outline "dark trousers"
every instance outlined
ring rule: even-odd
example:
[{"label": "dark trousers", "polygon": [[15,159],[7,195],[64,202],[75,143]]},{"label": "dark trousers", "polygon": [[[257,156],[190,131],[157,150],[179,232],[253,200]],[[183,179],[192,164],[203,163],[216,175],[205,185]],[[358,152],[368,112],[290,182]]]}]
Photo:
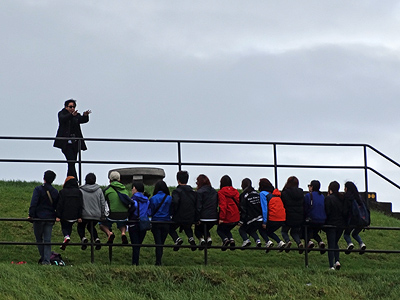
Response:
[{"label": "dark trousers", "polygon": [[201,223],[197,225],[195,225],[195,235],[198,239],[203,238],[207,238],[211,237],[210,232],[211,228],[216,224],[216,221],[201,221]]},{"label": "dark trousers", "polygon": [[226,239],[232,239],[233,237],[231,231],[236,225],[236,223],[222,223],[218,225],[217,230],[218,235],[221,237],[222,241],[223,241]]},{"label": "dark trousers", "polygon": [[[62,151],[67,161],[69,160],[73,160],[76,161],[78,152],[76,148],[78,148],[73,144],[67,144],[67,147],[64,149]],[[74,176],[78,181],[78,178],[75,167],[75,162],[68,162],[67,176]]]},{"label": "dark trousers", "polygon": [[308,229],[308,240],[307,242],[311,240],[312,239],[316,240],[318,244],[321,242],[322,242],[322,240],[319,234],[320,231],[322,230],[323,224],[314,223],[310,223]]},{"label": "dark trousers", "polygon": [[326,232],[328,245],[328,253],[329,267],[333,267],[336,261],[339,261],[339,247],[338,242],[340,239],[343,232],[343,228],[326,228]]},{"label": "dark trousers", "polygon": [[248,239],[248,235],[250,235],[255,241],[259,239],[259,237],[257,233],[257,229],[258,231],[260,227],[262,223],[263,222],[256,221],[249,224],[245,224],[241,225],[239,229],[239,233],[243,240],[244,241]]},{"label": "dark trousers", "polygon": [[[154,241],[156,245],[160,245],[164,245],[166,239],[169,232],[169,229],[170,225],[168,224],[154,223],[152,224],[152,228],[151,230],[154,237]],[[163,252],[163,247],[159,247],[155,246],[156,261],[155,265],[161,265],[162,258]]]},{"label": "dark trousers", "polygon": [[285,225],[282,226],[281,232],[282,236],[286,243],[290,241],[289,235],[289,231],[290,229],[290,234],[295,242],[296,242],[298,246],[301,242],[300,237],[301,230],[301,226],[290,226],[285,224]]},{"label": "dark trousers", "polygon": [[180,232],[183,230],[188,238],[188,239],[193,238],[193,235],[192,224],[185,224],[173,223],[175,224],[170,224],[170,226],[169,233],[173,240],[175,242],[179,236],[176,231],[179,227],[180,228]]},{"label": "dark trousers", "polygon": [[62,220],[61,221],[61,225],[62,233],[64,237],[66,236],[70,236],[72,232],[72,230],[73,224],[76,222],[70,222]]},{"label": "dark trousers", "polygon": [[259,232],[263,239],[267,242],[269,241],[269,237],[276,241],[278,244],[281,240],[277,234],[274,232],[277,230],[285,223],[281,221],[268,221],[266,225],[266,229],[262,228],[262,223],[259,230]]},{"label": "dark trousers", "polygon": [[[140,230],[139,226],[140,225],[136,224],[134,225],[130,225],[129,228],[129,234],[131,242],[131,244],[142,244],[147,232],[146,230]],[[132,265],[139,265],[140,246],[132,246]]]},{"label": "dark trousers", "polygon": [[77,230],[78,234],[82,240],[83,237],[85,237],[85,228],[92,234],[93,231],[92,239],[95,240],[98,238],[98,234],[96,229],[95,227],[98,222],[99,221],[93,220],[82,220],[82,222],[77,224]]}]

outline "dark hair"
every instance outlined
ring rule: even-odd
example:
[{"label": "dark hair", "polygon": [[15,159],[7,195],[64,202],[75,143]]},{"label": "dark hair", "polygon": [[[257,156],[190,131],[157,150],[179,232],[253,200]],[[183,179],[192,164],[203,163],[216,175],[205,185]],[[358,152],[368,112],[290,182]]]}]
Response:
[{"label": "dark hair", "polygon": [[202,174],[200,174],[197,178],[196,180],[197,188],[198,189],[204,186],[211,186],[210,180],[209,179],[206,175]]},{"label": "dark hair", "polygon": [[261,192],[262,191],[266,191],[272,193],[274,189],[274,187],[270,181],[266,178],[261,178],[259,182],[259,189],[257,189]]},{"label": "dark hair", "polygon": [[163,180],[160,180],[156,182],[153,193],[153,197],[155,195],[160,191],[167,195],[170,195],[170,193],[169,189],[166,184]]},{"label": "dark hair", "polygon": [[310,186],[312,187],[312,191],[319,192],[321,195],[320,191],[320,187],[321,185],[319,181],[317,180],[312,180],[309,185]]},{"label": "dark hair", "polygon": [[50,170],[46,170],[48,171],[45,171],[43,179],[47,182],[45,183],[52,184],[55,178],[56,178],[56,174],[52,171]]},{"label": "dark hair", "polygon": [[132,184],[132,188],[135,187],[137,191],[143,193],[144,191],[144,184],[140,181],[133,181]]},{"label": "dark hair", "polygon": [[177,173],[176,177],[179,182],[183,184],[187,184],[189,177],[189,173],[186,171],[182,171],[182,170],[178,172]]},{"label": "dark hair", "polygon": [[356,186],[353,182],[349,181],[348,180],[345,184],[345,188],[347,188],[347,190],[345,194],[350,196],[354,199],[355,199],[359,204],[361,200],[359,192]]},{"label": "dark hair", "polygon": [[226,186],[232,186],[232,182],[231,178],[227,175],[224,175],[220,180],[220,188],[222,188]]},{"label": "dark hair", "polygon": [[337,181],[333,181],[329,184],[328,189],[328,194],[331,190],[332,192],[332,194],[335,195],[338,199],[343,200],[343,198],[342,194],[339,193],[340,185]]},{"label": "dark hair", "polygon": [[242,180],[241,187],[243,190],[247,188],[252,186],[252,183],[250,179],[249,178],[245,178]]},{"label": "dark hair", "polygon": [[290,176],[287,180],[287,181],[283,189],[284,190],[290,188],[298,188],[299,186],[299,182],[298,178],[294,176]]},{"label": "dark hair", "polygon": [[85,183],[91,185],[92,185],[96,183],[96,175],[93,173],[88,173],[85,178]]},{"label": "dark hair", "polygon": [[76,105],[76,100],[75,100],[71,98],[71,99],[66,100],[64,104],[64,107],[67,107],[71,102],[74,103],[75,107]]}]

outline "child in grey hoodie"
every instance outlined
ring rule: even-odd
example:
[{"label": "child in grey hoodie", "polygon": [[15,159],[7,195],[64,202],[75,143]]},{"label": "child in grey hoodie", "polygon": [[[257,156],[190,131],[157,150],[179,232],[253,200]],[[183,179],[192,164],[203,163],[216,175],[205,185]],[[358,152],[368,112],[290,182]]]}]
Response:
[{"label": "child in grey hoodie", "polygon": [[95,225],[101,220],[104,220],[105,216],[105,200],[103,192],[100,186],[96,182],[96,177],[94,173],[88,173],[85,178],[85,185],[81,186],[80,189],[82,191],[83,199],[82,222],[78,223],[77,230],[83,244],[80,249],[85,250],[87,247],[88,240],[85,236],[85,229],[86,227],[91,234],[92,238],[96,244],[95,250],[99,250],[101,248],[100,241]]}]

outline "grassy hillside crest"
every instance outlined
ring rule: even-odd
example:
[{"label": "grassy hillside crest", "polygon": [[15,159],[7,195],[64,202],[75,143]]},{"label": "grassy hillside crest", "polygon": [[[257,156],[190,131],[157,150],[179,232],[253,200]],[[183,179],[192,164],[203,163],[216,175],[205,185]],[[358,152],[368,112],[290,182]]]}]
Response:
[{"label": "grassy hillside crest", "polygon": [[[131,247],[113,247],[113,262],[109,263],[107,246],[95,252],[95,264],[90,264],[90,250],[82,251],[79,246],[68,246],[64,252],[54,245],[52,250],[61,253],[68,266],[63,267],[37,265],[38,253],[35,245],[8,245],[0,244],[0,262],[2,270],[0,274],[0,299],[254,299],[400,299],[400,254],[366,253],[362,255],[355,253],[348,255],[341,253],[342,270],[338,271],[329,270],[327,256],[315,251],[309,253],[309,268],[304,268],[304,255],[299,255],[297,251],[283,252],[272,251],[268,253],[252,249],[243,251],[239,250],[222,252],[218,249],[209,249],[208,265],[204,267],[204,252],[185,249],[175,252],[170,248],[164,249],[163,266],[159,267],[154,266],[155,259],[154,248],[142,248],[139,267],[131,266]],[[0,218],[26,218],[33,189],[40,182],[0,181]],[[400,241],[398,231],[376,230],[367,230],[361,233],[363,239],[369,249],[384,250],[400,250]],[[35,242],[32,224],[28,222],[2,222],[0,229],[0,242]],[[400,221],[377,212],[371,211],[372,226],[400,227]],[[62,242],[60,224],[55,224],[53,232],[52,242]],[[72,243],[80,243],[75,224],[71,238]],[[221,242],[214,229],[212,233],[213,245],[220,245]],[[152,233],[148,232],[145,241],[146,245],[154,243]],[[241,242],[236,228],[234,232],[237,242]],[[99,232],[102,242],[106,241],[105,234]],[[120,243],[120,235],[116,234],[115,243]],[[26,264],[17,265],[12,262],[26,261]],[[340,246],[344,249],[345,243],[342,238]],[[172,240],[168,237],[166,243],[172,244]],[[326,242],[325,234],[321,235]]]}]

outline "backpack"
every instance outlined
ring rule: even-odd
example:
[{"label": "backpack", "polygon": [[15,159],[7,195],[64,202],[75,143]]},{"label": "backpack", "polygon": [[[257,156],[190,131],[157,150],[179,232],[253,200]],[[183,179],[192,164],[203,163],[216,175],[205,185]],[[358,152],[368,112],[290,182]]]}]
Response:
[{"label": "backpack", "polygon": [[358,204],[356,200],[352,200],[352,220],[351,225],[359,225],[364,227],[370,225],[370,212],[363,201],[361,201],[361,205]]},{"label": "backpack", "polygon": [[51,265],[64,266],[65,266],[65,262],[62,259],[61,254],[57,253],[53,251],[51,252],[50,261]]}]

